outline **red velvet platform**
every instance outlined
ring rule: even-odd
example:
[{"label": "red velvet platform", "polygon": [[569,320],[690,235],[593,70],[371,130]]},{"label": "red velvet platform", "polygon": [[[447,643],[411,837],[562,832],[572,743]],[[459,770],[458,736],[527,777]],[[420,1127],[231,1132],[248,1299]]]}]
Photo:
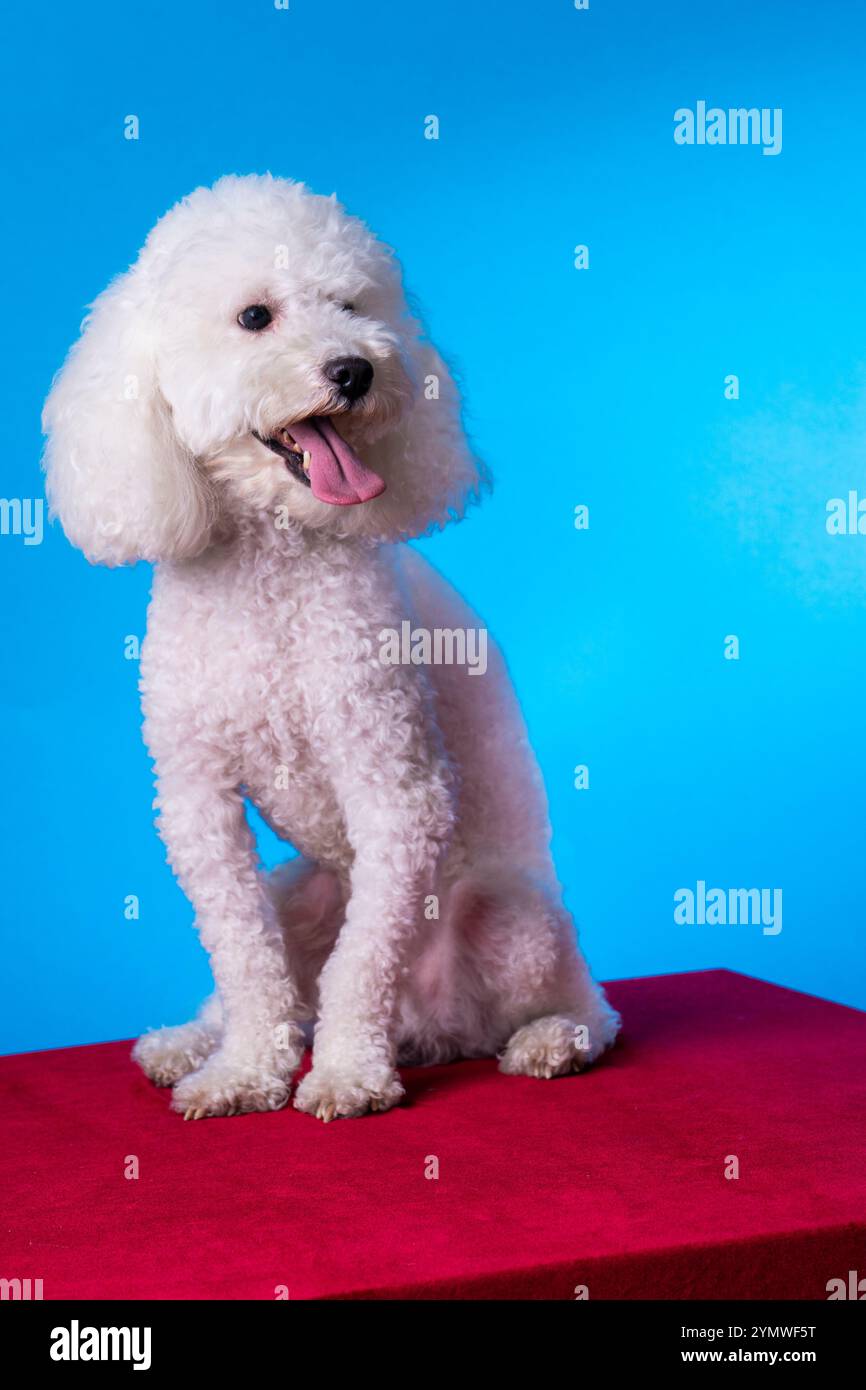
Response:
[{"label": "red velvet platform", "polygon": [[[547,1082],[501,1076],[491,1061],[406,1072],[408,1104],[387,1114],[323,1125],[294,1111],[188,1123],[168,1110],[168,1093],[153,1088],[130,1062],[127,1042],[0,1058],[0,1277],[43,1279],[44,1297],[274,1299],[277,1286],[287,1286],[290,1297],[573,1298],[576,1285],[588,1285],[590,1298],[826,1298],[827,1280],[866,1270],[866,1014],[723,971],[614,983],[609,992],[625,1018],[625,1036],[608,1060],[586,1075]],[[724,1178],[727,1155],[739,1158],[739,1180]],[[123,1177],[129,1154],[139,1158],[138,1180]],[[432,1155],[438,1160],[439,1179],[424,1177]]]}]

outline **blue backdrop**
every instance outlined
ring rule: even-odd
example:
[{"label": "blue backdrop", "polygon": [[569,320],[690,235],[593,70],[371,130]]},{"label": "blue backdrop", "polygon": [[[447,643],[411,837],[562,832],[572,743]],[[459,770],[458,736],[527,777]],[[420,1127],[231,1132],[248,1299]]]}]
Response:
[{"label": "blue backdrop", "polygon": [[[866,487],[864,74],[866,23],[849,0],[731,0],[720,6],[555,0],[406,4],[404,0],[292,0],[286,11],[265,0],[72,6],[52,0],[4,22],[3,127],[11,211],[3,229],[5,400],[4,498],[41,496],[39,408],[88,303],[132,259],[154,219],[191,188],[227,172],[274,171],[338,196],[397,248],[435,339],[462,371],[471,432],[498,479],[494,497],[424,549],[474,602],[506,650],[547,780],[560,871],[594,968],[605,978],[722,965],[865,1006],[862,863],[866,750],[862,719],[866,613],[866,536],[827,534],[826,502]],[[3,952],[1,1049],[9,1051],[116,1037],[189,1016],[208,987],[208,969],[152,825],[150,769],[140,738],[136,661],[125,658],[125,638],[143,633],[150,572],[92,570],[55,527],[27,546],[9,509],[3,536]],[[674,112],[698,105],[782,109],[783,149],[674,142]],[[782,889],[783,929],[675,922],[674,893],[698,885]],[[126,116],[139,117],[139,140],[123,138]],[[140,898],[139,920],[123,916],[128,894]],[[574,528],[576,506],[589,507],[589,529]],[[439,117],[439,140],[424,138],[427,116]],[[588,246],[589,268],[575,269],[575,246]],[[576,766],[588,767],[589,788],[574,788]]]}]

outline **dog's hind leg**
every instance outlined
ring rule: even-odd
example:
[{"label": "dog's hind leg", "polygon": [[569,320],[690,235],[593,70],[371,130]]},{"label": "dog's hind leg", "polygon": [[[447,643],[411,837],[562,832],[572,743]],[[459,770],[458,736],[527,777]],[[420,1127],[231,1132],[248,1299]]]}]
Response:
[{"label": "dog's hind leg", "polygon": [[605,1051],[615,1037],[618,1024],[594,1008],[590,1010],[582,1009],[574,1013],[551,1014],[536,1019],[516,1030],[500,1057],[499,1067],[502,1072],[513,1075],[526,1075],[541,1079],[549,1079],[583,1070]]},{"label": "dog's hind leg", "polygon": [[345,891],[336,872],[300,856],[281,865],[268,875],[267,886],[282,933],[287,957],[299,996],[304,1005],[303,1014],[307,1020],[313,1019],[318,1008],[318,978],[338,935],[345,911]]},{"label": "dog's hind leg", "polygon": [[581,1070],[597,1059],[614,1041],[621,1021],[593,979],[578,946],[574,927],[553,885],[503,865],[463,880],[454,896],[454,925],[460,959],[454,980],[464,1033],[464,1051],[471,1055],[498,1054],[502,1072],[546,1078]]},{"label": "dog's hind leg", "polygon": [[580,1071],[593,1063],[613,1044],[620,1027],[619,1015],[610,1007],[602,988],[592,977],[577,943],[576,933],[570,917],[558,903],[552,901],[543,907],[539,903],[527,943],[531,946],[534,938],[542,957],[546,945],[551,952],[553,967],[545,978],[539,979],[534,1001],[530,991],[527,996],[527,1019],[512,1033],[499,1057],[500,1070],[507,1074],[547,1079]]},{"label": "dog's hind leg", "polygon": [[158,1086],[171,1086],[201,1065],[219,1045],[222,1029],[222,1011],[218,997],[215,993],[205,1001],[195,1020],[186,1024],[161,1028],[144,1034],[133,1047],[132,1056],[149,1078]]}]

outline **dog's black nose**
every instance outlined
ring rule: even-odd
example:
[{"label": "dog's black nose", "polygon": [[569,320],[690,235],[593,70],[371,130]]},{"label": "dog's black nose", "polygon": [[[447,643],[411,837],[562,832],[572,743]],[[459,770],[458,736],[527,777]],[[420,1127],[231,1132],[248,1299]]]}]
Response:
[{"label": "dog's black nose", "polygon": [[324,376],[336,386],[342,396],[351,402],[360,399],[369,391],[374,375],[373,366],[368,360],[357,356],[352,356],[332,359],[324,365]]}]

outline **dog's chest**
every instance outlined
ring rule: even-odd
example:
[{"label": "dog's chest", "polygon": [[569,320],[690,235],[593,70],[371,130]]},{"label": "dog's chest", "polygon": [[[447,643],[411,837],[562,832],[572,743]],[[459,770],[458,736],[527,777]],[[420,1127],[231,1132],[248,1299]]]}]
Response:
[{"label": "dog's chest", "polygon": [[222,779],[247,788],[252,799],[279,832],[301,847],[329,859],[339,856],[342,820],[328,777],[310,741],[310,710],[332,681],[369,680],[369,653],[363,658],[365,643],[389,621],[396,622],[398,600],[386,566],[373,565],[368,551],[363,568],[349,564],[346,550],[287,559],[260,552],[252,563],[217,563],[218,557],[157,575],[142,658],[142,692],[148,745],[159,766],[180,747],[185,762],[199,758],[204,769],[215,768]]},{"label": "dog's chest", "polygon": [[183,575],[155,585],[142,661],[142,692],[149,739],[157,756],[163,733],[173,743],[184,731],[193,742],[233,763],[244,778],[256,775],[279,759],[298,762],[307,752],[302,694],[303,674],[315,649],[315,636],[299,616],[300,604],[248,576],[239,576],[233,585],[222,584],[219,575]]}]

